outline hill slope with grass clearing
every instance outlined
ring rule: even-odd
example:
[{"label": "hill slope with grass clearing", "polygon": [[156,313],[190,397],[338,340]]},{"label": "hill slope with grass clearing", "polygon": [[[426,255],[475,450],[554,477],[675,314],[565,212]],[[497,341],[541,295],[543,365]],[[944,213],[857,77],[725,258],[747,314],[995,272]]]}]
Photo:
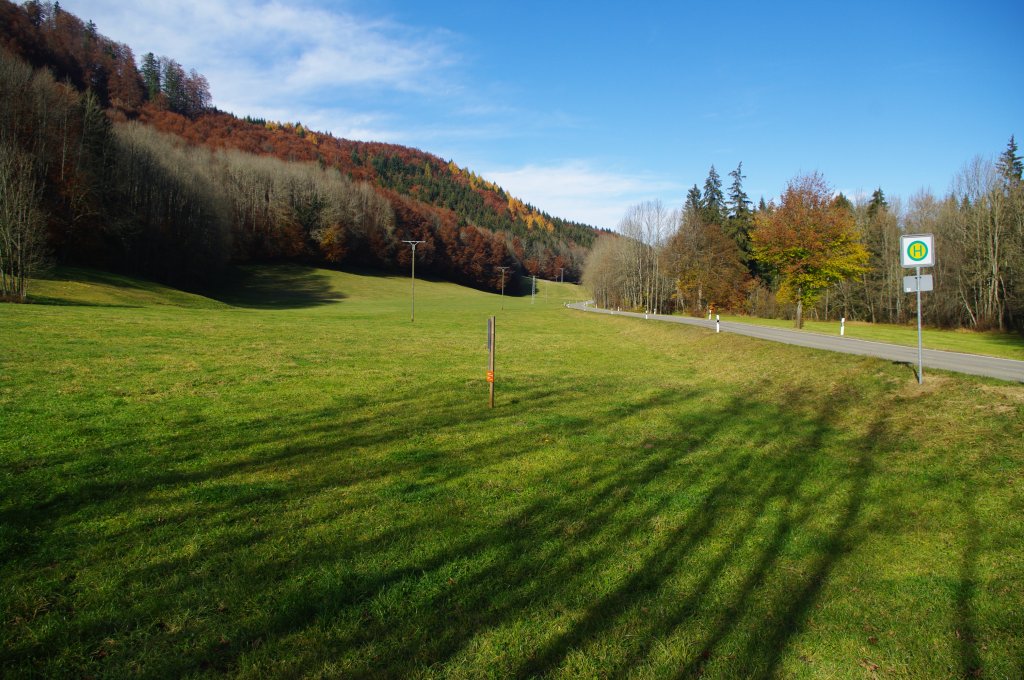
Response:
[{"label": "hill slope with grass clearing", "polygon": [[[497,296],[444,283],[416,281],[416,323],[409,323],[409,279],[290,267],[241,269],[229,288],[201,297],[81,271],[37,286],[41,304],[0,305],[0,471],[0,666],[15,676],[144,675],[506,677],[510,676],[771,677],[1020,677],[1024,670],[1024,389],[993,381],[933,372],[921,387],[906,366],[623,318],[571,313],[562,303],[584,297],[574,286],[543,283],[536,299]],[[497,315],[497,406],[487,409],[485,320]]]}]

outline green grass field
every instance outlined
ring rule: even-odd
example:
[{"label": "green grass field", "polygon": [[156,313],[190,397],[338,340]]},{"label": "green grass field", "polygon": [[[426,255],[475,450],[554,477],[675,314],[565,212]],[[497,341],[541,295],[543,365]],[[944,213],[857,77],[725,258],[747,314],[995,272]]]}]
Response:
[{"label": "green grass field", "polygon": [[[96,272],[72,271],[32,288],[42,304],[0,306],[0,668],[4,677],[172,677],[223,674],[244,677],[593,677],[1020,678],[1024,671],[1024,388],[1006,383],[933,371],[921,387],[908,366],[775,344],[696,328],[572,312],[561,301],[583,297],[572,285],[545,284],[537,300],[490,295],[441,283],[418,281],[416,324],[409,323],[409,279],[279,267],[242,269],[230,287],[209,299]],[[497,408],[486,409],[486,317],[498,315]]]},{"label": "green grass field", "polygon": [[[922,341],[924,348],[954,352],[985,355],[1024,361],[1024,336],[1011,332],[981,332],[940,329],[924,327],[922,331]],[[916,321],[914,326],[851,321],[846,323],[845,336],[857,339],[916,347],[918,343]],[[722,315],[722,320],[792,329],[795,325],[792,320],[726,315]],[[839,335],[841,324],[837,321],[826,321],[804,320],[804,331],[833,335]]]}]

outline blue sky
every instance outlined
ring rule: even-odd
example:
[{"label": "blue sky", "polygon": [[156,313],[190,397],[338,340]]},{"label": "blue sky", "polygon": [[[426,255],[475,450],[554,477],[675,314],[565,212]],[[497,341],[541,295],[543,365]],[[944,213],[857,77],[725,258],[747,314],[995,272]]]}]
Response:
[{"label": "blue sky", "polygon": [[747,192],[754,198],[778,196],[792,176],[819,170],[834,187],[856,198],[881,186],[888,195],[906,198],[922,188],[945,194],[958,170],[975,155],[996,156],[1013,133],[1024,143],[1024,58],[1021,46],[1024,2],[798,2],[777,4],[754,2],[477,2],[192,0],[179,1],[63,0],[62,7],[96,22],[102,34],[131,46],[138,57],[149,51],[169,56],[209,77],[215,106],[233,112],[302,123],[349,138],[406,144],[455,160],[551,214],[613,228],[629,205],[657,197],[671,207],[680,206],[689,185],[702,184],[712,163],[724,178],[742,160]]}]

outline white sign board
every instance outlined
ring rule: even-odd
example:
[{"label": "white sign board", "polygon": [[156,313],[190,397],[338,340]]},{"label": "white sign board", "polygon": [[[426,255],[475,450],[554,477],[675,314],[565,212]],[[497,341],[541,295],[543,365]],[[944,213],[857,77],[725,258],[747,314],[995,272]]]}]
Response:
[{"label": "white sign board", "polygon": [[933,279],[932,275],[921,275],[920,277],[914,276],[903,276],[904,288],[905,293],[914,293],[918,292],[918,280],[920,283],[920,292],[928,292],[933,290]]},{"label": "white sign board", "polygon": [[932,234],[901,235],[901,264],[903,268],[934,267],[934,240]]}]

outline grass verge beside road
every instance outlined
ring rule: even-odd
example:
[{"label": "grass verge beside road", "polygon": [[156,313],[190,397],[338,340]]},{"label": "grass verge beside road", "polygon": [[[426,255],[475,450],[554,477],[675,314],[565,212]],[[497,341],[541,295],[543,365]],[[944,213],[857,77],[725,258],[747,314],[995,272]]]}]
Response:
[{"label": "grass verge beside road", "polygon": [[[922,341],[925,348],[930,349],[992,356],[1011,359],[1024,360],[1024,337],[1017,333],[989,332],[938,329],[925,327],[922,331]],[[848,321],[845,326],[845,336],[856,339],[916,347],[918,342],[916,325],[879,324],[857,321]],[[725,321],[794,329],[794,321],[734,315],[722,315],[721,320]],[[804,331],[838,336],[840,332],[840,321],[805,320]]]}]

